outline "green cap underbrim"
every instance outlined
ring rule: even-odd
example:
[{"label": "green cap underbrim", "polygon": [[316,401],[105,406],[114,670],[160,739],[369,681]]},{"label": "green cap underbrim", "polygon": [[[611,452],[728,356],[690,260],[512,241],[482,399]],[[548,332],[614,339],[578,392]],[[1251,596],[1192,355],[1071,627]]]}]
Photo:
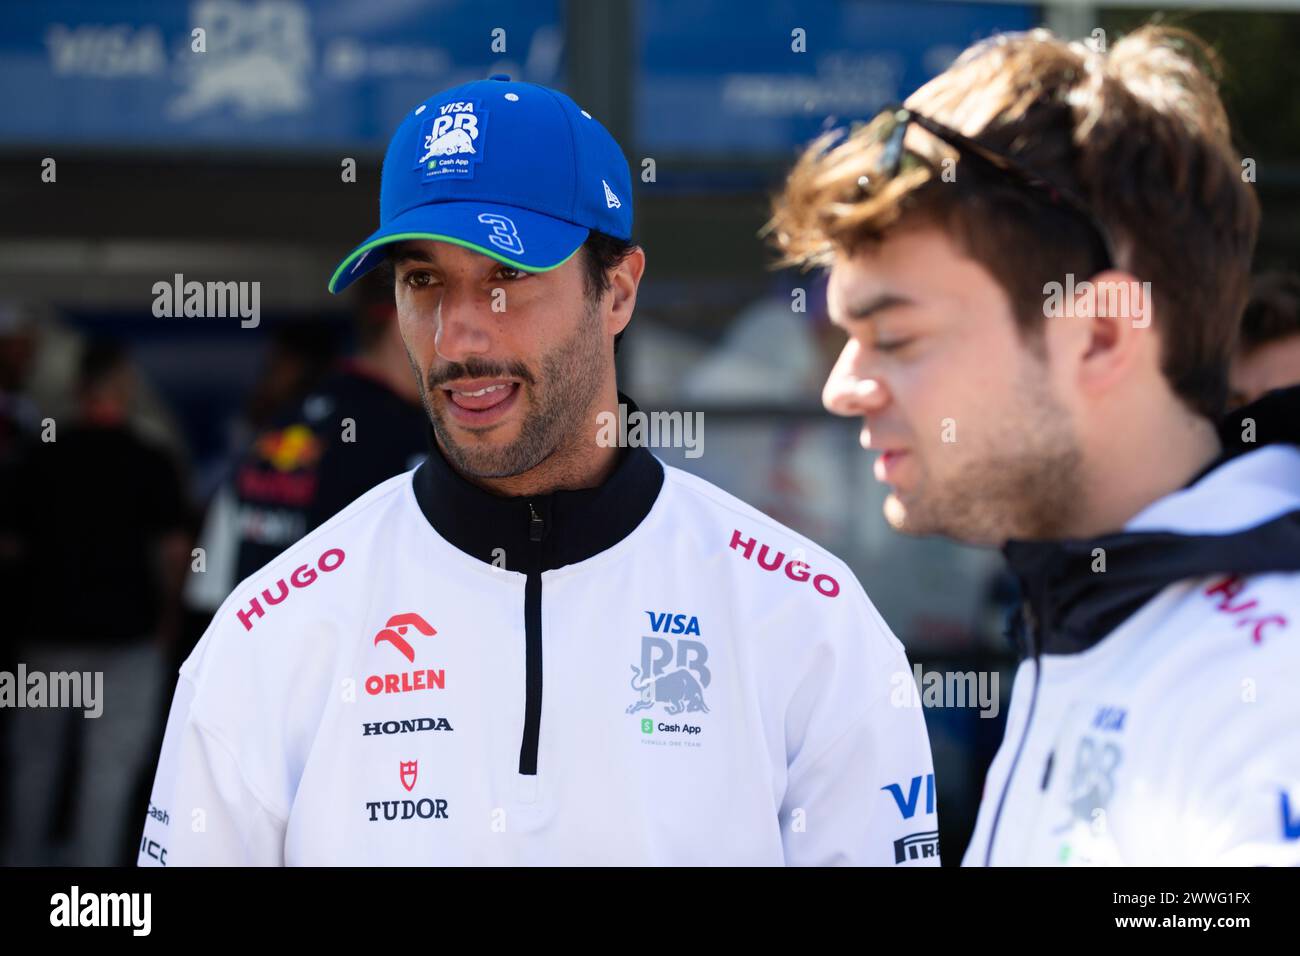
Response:
[{"label": "green cap underbrim", "polygon": [[407,240],[430,240],[446,242],[460,246],[490,257],[504,264],[528,273],[542,273],[550,271],[566,263],[581,247],[581,243],[563,259],[551,265],[543,267],[530,266],[502,254],[498,251],[449,235],[424,232],[408,232],[377,238],[360,246],[345,258],[336,269],[328,283],[328,291],[332,294],[336,294],[339,279],[351,265],[377,247]]}]

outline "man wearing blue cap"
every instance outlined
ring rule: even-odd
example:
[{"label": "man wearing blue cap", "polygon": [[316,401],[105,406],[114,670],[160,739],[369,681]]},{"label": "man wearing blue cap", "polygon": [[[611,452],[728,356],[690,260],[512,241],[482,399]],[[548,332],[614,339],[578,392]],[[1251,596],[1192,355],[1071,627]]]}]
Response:
[{"label": "man wearing blue cap", "polygon": [[645,256],[631,241],[632,199],[628,163],[604,127],[560,92],[496,77],[442,92],[411,111],[394,135],[383,166],[380,228],[346,258],[330,281],[334,292],[385,261],[392,266],[402,333],[432,426],[429,457],[417,468],[379,484],[236,587],[181,670],[140,849],[141,864],[877,864],[938,863],[932,761],[905,654],[843,562],[724,492],[661,462],[644,447],[608,447],[597,422],[630,400],[616,389],[613,347],[632,315]]}]

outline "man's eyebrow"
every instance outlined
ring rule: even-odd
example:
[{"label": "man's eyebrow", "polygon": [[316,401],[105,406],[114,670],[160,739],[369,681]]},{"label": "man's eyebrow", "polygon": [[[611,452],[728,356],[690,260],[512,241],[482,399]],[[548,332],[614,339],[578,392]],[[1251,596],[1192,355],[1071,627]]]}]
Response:
[{"label": "man's eyebrow", "polygon": [[410,261],[415,261],[431,263],[432,259],[427,253],[418,247],[402,244],[389,250],[388,255],[389,261],[395,266]]},{"label": "man's eyebrow", "polygon": [[879,312],[896,307],[915,304],[912,299],[892,293],[883,293],[874,297],[861,301],[850,306],[843,312],[843,321],[864,321],[869,319]]}]

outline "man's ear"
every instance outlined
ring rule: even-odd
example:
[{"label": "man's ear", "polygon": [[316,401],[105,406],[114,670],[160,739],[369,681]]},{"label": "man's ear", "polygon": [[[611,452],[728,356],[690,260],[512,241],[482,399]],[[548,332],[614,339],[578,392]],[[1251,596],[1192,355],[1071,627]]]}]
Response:
[{"label": "man's ear", "polygon": [[631,320],[636,302],[637,291],[645,266],[645,255],[641,246],[636,246],[610,273],[610,298],[605,319],[608,333],[612,335],[622,332]]},{"label": "man's ear", "polygon": [[1157,364],[1159,351],[1154,326],[1154,309],[1149,282],[1143,282],[1131,274],[1120,270],[1108,270],[1077,284],[1072,305],[1077,334],[1079,387],[1086,392],[1096,393],[1110,390],[1131,372],[1134,365],[1150,350]]}]

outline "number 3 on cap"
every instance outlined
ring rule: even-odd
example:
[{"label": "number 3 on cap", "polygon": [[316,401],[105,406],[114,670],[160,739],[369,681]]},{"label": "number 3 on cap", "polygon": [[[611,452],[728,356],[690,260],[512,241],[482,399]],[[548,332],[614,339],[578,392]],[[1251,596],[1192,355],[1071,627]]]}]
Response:
[{"label": "number 3 on cap", "polygon": [[488,241],[508,252],[517,255],[523,254],[524,248],[512,220],[502,215],[491,213],[480,213],[477,221],[492,226],[492,231]]}]

